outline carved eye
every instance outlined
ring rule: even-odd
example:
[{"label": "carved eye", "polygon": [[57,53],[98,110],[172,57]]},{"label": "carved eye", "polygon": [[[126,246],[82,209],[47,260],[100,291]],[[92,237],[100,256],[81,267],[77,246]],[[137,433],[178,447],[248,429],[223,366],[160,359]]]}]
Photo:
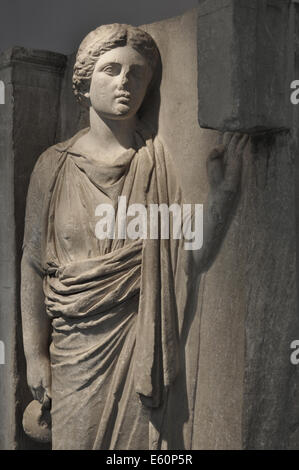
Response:
[{"label": "carved eye", "polygon": [[111,63],[104,66],[101,70],[102,71],[109,75],[114,76],[118,75],[120,72],[120,64],[115,63]]}]

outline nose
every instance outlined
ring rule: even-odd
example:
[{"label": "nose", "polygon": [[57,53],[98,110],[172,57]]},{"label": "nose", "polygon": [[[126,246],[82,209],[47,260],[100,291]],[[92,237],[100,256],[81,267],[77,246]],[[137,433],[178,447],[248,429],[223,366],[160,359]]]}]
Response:
[{"label": "nose", "polygon": [[125,87],[128,83],[129,81],[129,76],[128,78],[129,71],[127,70],[125,70],[121,73],[120,78],[120,86],[121,88]]}]

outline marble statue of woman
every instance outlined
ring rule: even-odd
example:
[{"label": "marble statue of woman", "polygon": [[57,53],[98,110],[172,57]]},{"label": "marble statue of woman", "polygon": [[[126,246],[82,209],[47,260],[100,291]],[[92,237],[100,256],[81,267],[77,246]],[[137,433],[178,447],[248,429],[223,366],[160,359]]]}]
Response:
[{"label": "marble statue of woman", "polygon": [[140,237],[134,239],[122,236],[99,238],[94,234],[98,219],[96,208],[102,204],[111,204],[117,214],[120,195],[125,197],[127,206],[134,204],[182,204],[183,197],[174,166],[161,141],[139,120],[139,110],[154,82],[159,61],[159,52],[152,38],[140,29],[126,25],[114,24],[102,26],[88,34],[80,46],[74,67],[73,84],[75,95],[90,111],[90,126],[67,141],[50,147],[38,159],[31,177],[27,200],[22,266],[22,313],[24,346],[27,363],[27,379],[34,398],[45,408],[51,408],[53,449],[147,449],[168,448],[161,430],[167,411],[167,395],[178,374],[178,353],[180,342],[177,313],[181,305],[181,274],[190,275],[191,270],[199,274],[211,264],[227,226],[239,184],[243,151],[247,141],[247,136],[226,135],[222,143],[208,157],[210,192],[204,208],[204,244],[201,250],[185,251],[180,239]]}]

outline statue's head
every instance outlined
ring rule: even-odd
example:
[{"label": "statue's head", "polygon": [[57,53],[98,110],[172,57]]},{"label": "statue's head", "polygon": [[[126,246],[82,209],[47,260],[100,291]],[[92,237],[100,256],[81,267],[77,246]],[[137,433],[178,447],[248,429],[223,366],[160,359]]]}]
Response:
[{"label": "statue's head", "polygon": [[81,103],[91,105],[97,112],[111,118],[120,119],[129,117],[137,112],[156,78],[156,74],[159,63],[159,51],[152,37],[144,31],[136,27],[120,24],[102,25],[87,35],[79,47],[74,68],[73,79],[73,89],[76,97]]}]

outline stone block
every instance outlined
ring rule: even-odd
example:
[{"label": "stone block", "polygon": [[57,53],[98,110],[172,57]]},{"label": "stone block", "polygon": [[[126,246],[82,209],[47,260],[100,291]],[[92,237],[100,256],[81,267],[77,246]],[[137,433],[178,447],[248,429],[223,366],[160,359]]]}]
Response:
[{"label": "stone block", "polygon": [[292,12],[291,2],[283,0],[200,0],[198,12],[198,58],[199,122],[201,127],[227,131],[236,131],[252,133],[292,128],[292,111],[290,107],[290,83],[294,79],[293,28],[294,16]]}]

